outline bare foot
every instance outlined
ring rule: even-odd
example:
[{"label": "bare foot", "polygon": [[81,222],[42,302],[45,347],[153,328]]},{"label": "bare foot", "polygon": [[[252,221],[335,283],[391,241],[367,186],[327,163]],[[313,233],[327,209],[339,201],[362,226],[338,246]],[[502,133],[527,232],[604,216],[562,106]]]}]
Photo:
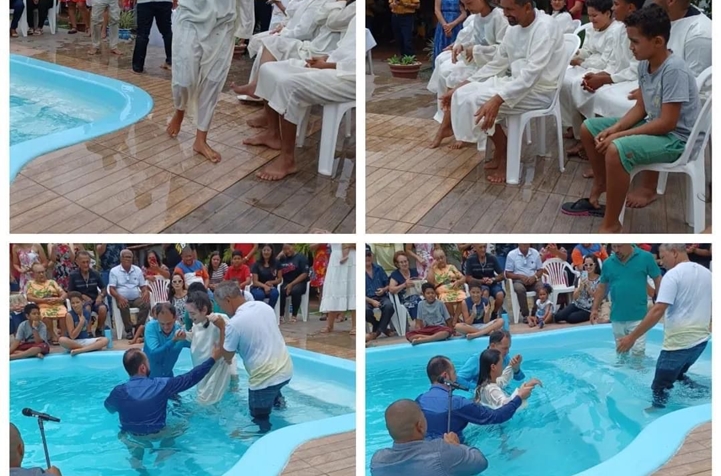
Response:
[{"label": "bare foot", "polygon": [[628,195],[626,201],[626,206],[633,208],[643,208],[649,205],[655,201],[658,197],[655,190],[651,190],[643,187],[639,187],[631,191]]},{"label": "bare foot", "polygon": [[620,222],[616,222],[615,224],[610,227],[601,226],[599,229],[598,233],[607,233],[611,234],[612,233],[614,234],[621,233],[623,228],[621,223]]},{"label": "bare foot", "polygon": [[456,141],[454,142],[448,146],[449,149],[454,150],[458,150],[464,148],[468,146],[468,143],[466,143],[462,141]]},{"label": "bare foot", "polygon": [[254,89],[252,85],[248,84],[241,86],[235,85],[235,83],[231,81],[230,87],[236,94],[241,95],[246,95],[254,97],[252,93],[254,92],[253,89]]},{"label": "bare foot", "polygon": [[281,156],[277,158],[267,165],[259,172],[256,175],[259,179],[269,181],[277,181],[282,179],[289,175],[297,173],[297,167],[294,161],[291,163]]},{"label": "bare foot", "polygon": [[563,138],[566,139],[573,139],[574,137],[573,129],[570,126],[563,134]]},{"label": "bare foot", "polygon": [[452,129],[445,127],[440,127],[436,134],[432,142],[429,147],[430,149],[438,148],[444,139],[453,135]]},{"label": "bare foot", "polygon": [[254,118],[248,120],[247,123],[250,127],[255,128],[266,128],[268,127],[267,118],[264,116],[260,117]]},{"label": "bare foot", "polygon": [[176,138],[180,130],[184,116],[184,111],[176,110],[176,111],[166,129],[166,131],[171,138]]},{"label": "bare foot", "polygon": [[80,349],[73,349],[70,351],[70,355],[73,356],[77,355],[79,353],[78,350]]},{"label": "bare foot", "polygon": [[419,344],[423,342],[423,339],[420,337],[415,337],[417,338],[412,339],[410,343],[414,346]]},{"label": "bare foot", "polygon": [[100,50],[97,48],[92,48],[88,51],[88,55],[95,55],[99,54]]},{"label": "bare foot", "polygon": [[160,68],[163,69],[167,70],[171,70],[171,66],[164,62],[164,63],[161,64]]},{"label": "bare foot", "polygon": [[588,168],[587,170],[583,172],[582,176],[585,178],[592,178],[594,177],[594,173],[592,169],[593,168]]},{"label": "bare foot", "polygon": [[497,184],[503,184],[506,182],[506,178],[505,167],[504,170],[496,172],[497,173],[487,175],[487,179],[490,183]]},{"label": "bare foot", "polygon": [[44,354],[40,353],[39,353],[34,356],[40,359],[44,359]]},{"label": "bare foot", "polygon": [[276,150],[280,150],[281,146],[280,138],[270,131],[266,131],[261,133],[256,136],[243,140],[243,144],[247,145],[256,146],[265,146],[271,149]]},{"label": "bare foot", "polygon": [[580,142],[569,148],[566,151],[566,152],[568,156],[578,156],[583,148],[583,146]]},{"label": "bare foot", "polygon": [[111,54],[118,56],[122,56],[124,54],[121,51],[116,48],[117,49],[112,49],[110,50]]},{"label": "bare foot", "polygon": [[199,141],[196,139],[193,146],[193,150],[198,153],[202,155],[206,158],[213,163],[217,163],[221,161],[221,156],[218,152],[214,150],[204,141]]},{"label": "bare foot", "polygon": [[495,157],[489,161],[484,163],[484,169],[487,170],[493,170],[498,168],[499,164],[499,160]]},{"label": "bare foot", "polygon": [[135,74],[140,75],[144,74],[144,71],[137,71],[133,69],[130,70]]}]

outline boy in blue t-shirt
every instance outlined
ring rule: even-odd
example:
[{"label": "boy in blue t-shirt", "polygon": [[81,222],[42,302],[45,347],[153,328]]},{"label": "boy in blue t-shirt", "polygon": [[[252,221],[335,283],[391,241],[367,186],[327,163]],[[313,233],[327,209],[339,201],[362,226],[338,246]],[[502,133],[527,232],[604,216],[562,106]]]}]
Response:
[{"label": "boy in blue t-shirt", "polygon": [[433,284],[429,283],[422,284],[422,289],[424,300],[419,302],[417,308],[416,329],[406,333],[406,337],[413,346],[421,343],[445,340],[449,338],[453,333],[453,329],[448,327],[447,323],[450,319],[449,313],[444,303],[436,299],[436,292]]},{"label": "boy in blue t-shirt", "polygon": [[477,281],[472,281],[469,285],[469,295],[462,303],[462,313],[463,321],[455,325],[455,329],[458,333],[465,334],[467,339],[470,340],[489,334],[495,330],[499,330],[503,328],[503,319],[492,319],[490,302],[487,293],[488,288]]},{"label": "boy in blue t-shirt", "polygon": [[105,337],[92,337],[90,309],[84,306],[84,302],[81,292],[73,291],[67,294],[70,301],[71,308],[66,316],[66,324],[67,334],[59,338],[59,344],[69,352],[71,356],[103,349],[108,345],[108,339]]},{"label": "boy in blue t-shirt", "polygon": [[[660,163],[673,163],[681,156],[700,112],[701,106],[695,77],[682,58],[668,49],[671,25],[668,15],[660,6],[653,4],[631,13],[625,20],[632,53],[639,62],[639,91],[632,94],[638,102],[621,118],[592,118],[585,121],[582,127],[581,140],[593,170],[594,180],[590,197],[563,204],[562,213],[576,216],[604,216],[598,233],[617,233],[623,231],[619,219],[630,185],[630,173],[634,167]],[[606,192],[606,206],[601,206],[598,198]]]},{"label": "boy in blue t-shirt", "polygon": [[40,310],[37,304],[33,303],[29,303],[24,308],[24,312],[26,320],[20,323],[17,329],[15,336],[10,345],[10,360],[14,360],[32,357],[42,358],[49,353],[50,349],[48,342],[47,329],[41,318]]}]

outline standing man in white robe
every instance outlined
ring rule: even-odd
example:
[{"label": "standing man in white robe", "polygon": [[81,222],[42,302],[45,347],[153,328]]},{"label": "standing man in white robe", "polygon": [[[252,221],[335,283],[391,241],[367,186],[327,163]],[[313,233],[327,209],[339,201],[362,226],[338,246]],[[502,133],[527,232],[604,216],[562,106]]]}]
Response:
[{"label": "standing man in white robe", "polygon": [[267,116],[268,128],[257,139],[266,143],[274,141],[280,142],[281,155],[265,167],[257,175],[261,180],[276,181],[298,171],[295,161],[295,146],[297,126],[304,117],[309,106],[354,101],[356,82],[355,71],[356,47],[356,19],[354,15],[336,50],[326,58],[314,58],[305,62],[294,59],[278,62],[265,63],[260,69],[257,95],[267,101],[265,108]]},{"label": "standing man in white robe", "polygon": [[239,10],[243,4],[238,0],[179,0],[175,15],[173,28],[172,67],[172,92],[176,111],[167,128],[167,133],[174,138],[179,133],[186,111],[195,118],[197,130],[193,150],[214,163],[221,161],[221,155],[211,148],[207,141],[207,136],[216,105],[230,67],[234,46],[234,36],[240,16]]},{"label": "standing man in white robe", "polygon": [[[485,150],[486,136],[490,135],[495,147],[493,159],[485,165],[485,169],[499,169],[495,174],[486,176],[491,183],[506,183],[506,169],[507,136],[498,123],[507,115],[521,113],[528,110],[545,109],[551,104],[562,73],[567,66],[563,34],[550,16],[533,8],[532,0],[502,0],[501,4],[510,26],[494,58],[466,81],[447,93],[443,98],[445,108],[450,103],[452,127],[457,140],[478,143],[478,150]],[[505,76],[510,68],[512,76]]]}]

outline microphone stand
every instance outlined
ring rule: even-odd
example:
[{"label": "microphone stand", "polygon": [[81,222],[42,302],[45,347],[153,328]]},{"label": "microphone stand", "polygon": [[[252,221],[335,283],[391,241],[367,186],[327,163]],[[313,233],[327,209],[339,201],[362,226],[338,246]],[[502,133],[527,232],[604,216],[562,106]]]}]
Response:
[{"label": "microphone stand", "polygon": [[41,435],[44,451],[46,461],[48,469],[51,467],[50,461],[45,434],[44,427],[43,419],[40,417],[38,417],[38,423]]},{"label": "microphone stand", "polygon": [[453,387],[449,385],[447,385],[448,389],[448,406],[447,427],[447,433],[451,433],[451,421],[452,403],[453,391]]}]

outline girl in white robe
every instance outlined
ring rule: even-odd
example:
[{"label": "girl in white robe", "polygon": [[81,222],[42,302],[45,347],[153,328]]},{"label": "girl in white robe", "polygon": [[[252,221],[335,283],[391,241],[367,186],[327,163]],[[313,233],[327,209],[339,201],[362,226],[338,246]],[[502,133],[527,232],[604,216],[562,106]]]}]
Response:
[{"label": "girl in white robe", "polygon": [[567,8],[566,0],[551,0],[552,16],[563,33],[574,33],[576,28],[575,23]]},{"label": "girl in white robe", "polygon": [[[210,357],[214,347],[223,345],[225,330],[229,320],[226,315],[218,313],[212,313],[212,304],[207,293],[193,292],[188,297],[186,304],[186,309],[193,322],[193,326],[186,339],[191,342],[190,352],[193,366],[199,365]],[[197,391],[196,398],[197,402],[203,405],[211,405],[220,401],[230,385],[237,389],[238,382],[237,363],[236,356],[234,356],[230,365],[223,359],[216,362],[209,372],[196,387]]]},{"label": "girl in white robe", "polygon": [[[513,369],[510,364],[504,368],[500,351],[493,349],[486,349],[481,353],[480,360],[480,370],[479,374],[478,385],[475,391],[475,402],[483,405],[492,409],[497,409],[513,400],[517,395],[518,391],[514,390],[510,395],[506,393],[504,389],[511,381],[513,377]],[[542,384],[538,379],[532,378],[528,382],[524,382],[521,386],[527,386],[534,387]],[[526,405],[527,400],[523,400],[522,407],[523,409]]]},{"label": "girl in white robe", "polygon": [[179,132],[186,112],[195,119],[197,131],[193,150],[214,163],[221,161],[221,155],[207,144],[207,135],[218,99],[228,74],[234,49],[234,35],[241,17],[240,9],[245,6],[242,0],[178,0],[178,6],[175,11],[173,20],[172,71],[172,93],[176,111],[167,128],[168,135],[175,138]]}]

